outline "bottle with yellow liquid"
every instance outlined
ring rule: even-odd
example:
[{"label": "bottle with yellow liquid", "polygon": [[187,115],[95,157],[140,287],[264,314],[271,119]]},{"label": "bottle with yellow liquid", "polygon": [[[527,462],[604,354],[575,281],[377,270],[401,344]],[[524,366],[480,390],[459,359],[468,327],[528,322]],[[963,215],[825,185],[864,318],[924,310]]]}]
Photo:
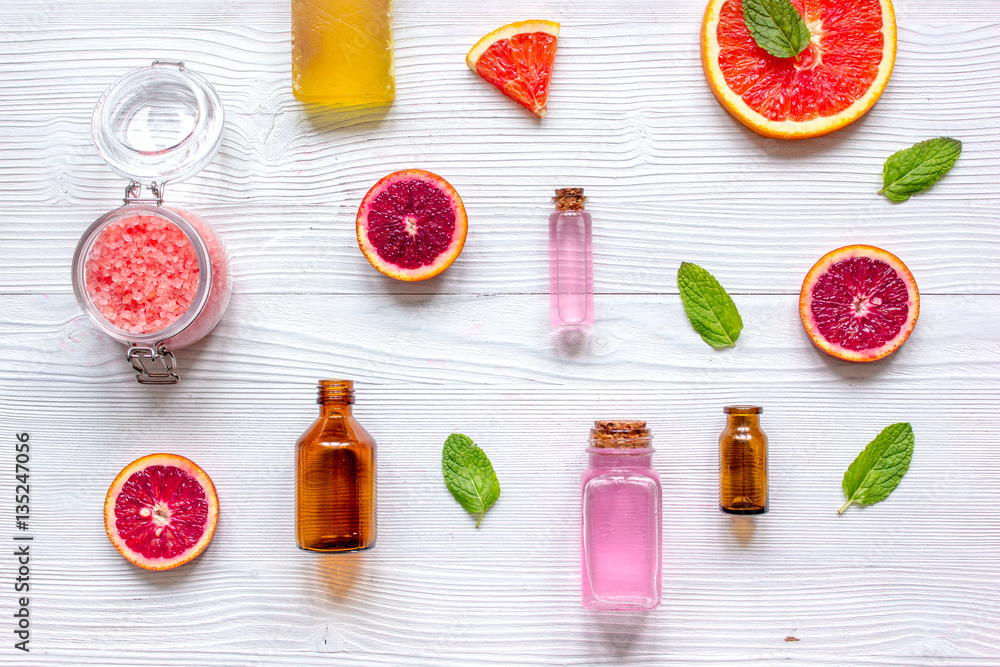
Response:
[{"label": "bottle with yellow liquid", "polygon": [[393,0],[292,0],[292,64],[293,94],[301,101],[335,106],[376,105],[390,104],[395,98],[391,4]]}]

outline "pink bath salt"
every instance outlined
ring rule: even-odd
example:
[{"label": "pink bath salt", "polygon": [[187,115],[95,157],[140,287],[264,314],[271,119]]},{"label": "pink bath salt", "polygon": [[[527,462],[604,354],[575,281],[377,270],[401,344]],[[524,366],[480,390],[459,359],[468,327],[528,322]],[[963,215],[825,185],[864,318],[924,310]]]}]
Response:
[{"label": "pink bath salt", "polygon": [[85,287],[91,299],[103,317],[121,330],[135,334],[153,333],[164,329],[184,314],[192,303],[199,284],[199,267],[196,253],[187,237],[178,227],[166,219],[147,215],[135,215],[113,222],[98,235],[87,258],[85,266]]}]

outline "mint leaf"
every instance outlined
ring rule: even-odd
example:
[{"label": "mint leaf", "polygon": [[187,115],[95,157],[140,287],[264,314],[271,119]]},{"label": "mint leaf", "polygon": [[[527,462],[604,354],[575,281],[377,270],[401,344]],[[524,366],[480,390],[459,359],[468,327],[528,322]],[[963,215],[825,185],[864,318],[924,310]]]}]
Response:
[{"label": "mint leaf", "polygon": [[495,503],[500,493],[500,486],[490,461],[484,452],[468,437],[462,434],[452,434],[446,440],[443,447],[442,466],[446,486],[455,498],[468,512],[479,515],[476,527],[480,525],[484,512]]},{"label": "mint leaf", "polygon": [[843,483],[843,489],[848,500],[837,512],[842,514],[852,502],[867,505],[884,500],[896,487],[908,469],[913,452],[914,436],[911,425],[907,423],[896,423],[887,427],[870,443],[863,450],[845,472]]},{"label": "mint leaf", "polygon": [[811,34],[802,17],[789,0],[743,0],[742,8],[746,26],[757,44],[771,55],[780,58],[792,58],[801,53],[809,45]]},{"label": "mint leaf", "polygon": [[925,190],[951,169],[961,153],[962,145],[960,141],[946,137],[939,137],[920,142],[909,148],[898,151],[886,160],[883,170],[883,180],[884,186],[879,192],[895,202],[905,201],[913,194]]},{"label": "mint leaf", "polygon": [[721,285],[710,273],[699,266],[688,262],[682,262],[677,275],[678,285],[684,308],[692,324],[705,342],[717,348],[734,346],[741,332],[743,325],[740,315],[734,303]]}]

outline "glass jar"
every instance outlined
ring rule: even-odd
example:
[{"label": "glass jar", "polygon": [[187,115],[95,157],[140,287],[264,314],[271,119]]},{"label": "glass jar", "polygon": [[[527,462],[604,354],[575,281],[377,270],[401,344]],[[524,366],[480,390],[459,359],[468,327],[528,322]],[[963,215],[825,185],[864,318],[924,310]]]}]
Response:
[{"label": "glass jar", "polygon": [[374,546],[376,538],[376,442],[352,415],[351,406],[354,399],[353,382],[349,380],[320,380],[317,402],[320,406],[320,416],[298,440],[296,446],[296,538],[298,547],[305,550],[330,553],[365,550]]},{"label": "glass jar", "polygon": [[720,437],[720,509],[724,512],[734,514],[762,514],[768,511],[767,437],[759,427],[759,416],[763,408],[755,406],[726,406],[723,410],[727,417],[726,427]]},{"label": "glass jar", "polygon": [[172,351],[201,340],[216,325],[226,308],[231,292],[231,274],[225,246],[208,222],[190,211],[162,204],[166,184],[198,173],[212,158],[220,145],[225,113],[218,94],[205,79],[178,62],[154,61],[151,66],[127,73],[112,84],[97,102],[92,121],[93,138],[100,154],[116,172],[128,179],[123,206],[102,215],[83,235],[74,253],[72,277],[75,296],[86,315],[101,331],[128,346],[126,358],[143,384],[172,384],[178,382]]},{"label": "glass jar", "polygon": [[597,610],[646,610],[656,608],[661,603],[662,494],[660,477],[652,465],[651,434],[644,421],[596,421],[591,433],[588,465],[581,477],[582,505],[582,603],[585,608]]}]

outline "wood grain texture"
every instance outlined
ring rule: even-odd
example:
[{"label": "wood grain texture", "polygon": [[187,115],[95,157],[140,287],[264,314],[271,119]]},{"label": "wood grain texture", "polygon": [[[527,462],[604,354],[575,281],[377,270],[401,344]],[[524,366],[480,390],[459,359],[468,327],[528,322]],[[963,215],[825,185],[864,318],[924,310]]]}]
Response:
[{"label": "wood grain texture", "polygon": [[[202,174],[170,188],[167,200],[192,206],[220,229],[232,251],[240,292],[366,293],[398,289],[370,270],[353,246],[354,218],[361,197],[378,178],[394,169],[418,166],[443,174],[462,193],[470,214],[471,233],[462,258],[433,288],[442,293],[544,292],[545,215],[554,186],[584,185],[595,217],[595,287],[606,294],[675,292],[671,268],[681,261],[708,261],[729,289],[771,293],[796,291],[810,264],[831,247],[861,241],[887,247],[919,274],[923,291],[942,293],[1000,293],[996,213],[1000,198],[990,176],[1000,171],[998,120],[1000,105],[1000,25],[978,18],[989,13],[930,2],[899,6],[900,53],[889,89],[869,115],[844,131],[804,143],[760,138],[737,123],[714,101],[701,72],[696,36],[704,3],[691,0],[664,8],[648,3],[563,3],[515,5],[496,16],[472,2],[434,4],[436,12],[399,2],[396,9],[398,99],[388,110],[331,110],[300,105],[291,97],[287,3],[166,3],[156,15],[116,21],[121,3],[91,3],[39,13],[12,6],[11,51],[2,54],[0,122],[11,145],[0,195],[6,210],[0,253],[9,258],[0,290],[23,293],[67,292],[66,268],[82,229],[120,199],[124,182],[101,161],[90,139],[90,113],[100,92],[127,68],[143,65],[155,54],[187,61],[214,82],[226,105],[229,123],[219,156]],[[463,64],[465,49],[494,24],[516,16],[522,11],[556,15],[565,23],[547,120],[539,122],[473,75]],[[898,206],[877,195],[885,157],[919,140],[940,134],[961,138],[967,150],[952,172],[930,191]],[[949,16],[959,29],[950,30],[925,22],[928,16]]]},{"label": "wood grain texture", "polygon": [[[708,664],[779,660],[793,664],[990,664],[1000,640],[1000,568],[995,563],[998,454],[990,436],[1000,383],[992,322],[1000,297],[928,297],[912,340],[886,361],[860,366],[828,359],[807,341],[791,296],[738,296],[746,327],[736,350],[714,351],[687,324],[678,297],[601,296],[597,303],[604,320],[578,348],[559,347],[545,326],[546,298],[537,296],[393,297],[388,296],[238,295],[218,329],[200,344],[178,352],[184,378],[178,387],[157,390],[131,382],[119,347],[88,328],[71,298],[24,295],[0,299],[0,382],[12,391],[0,412],[7,429],[29,429],[34,443],[34,530],[45,549],[37,560],[36,641],[53,649],[51,665],[70,656],[84,664],[138,664],[144,654],[172,655],[158,664],[311,664],[327,651],[344,664],[475,664],[485,656],[504,664],[683,664],[696,658]],[[665,605],[650,615],[587,614],[578,606],[578,479],[589,422],[606,416],[647,418],[654,431],[665,489]],[[318,375],[345,375],[358,380],[358,417],[380,441],[380,537],[375,551],[327,559],[295,550],[292,532],[292,442],[314,417],[313,384]],[[191,456],[211,474],[220,493],[222,520],[211,548],[190,566],[156,575],[136,571],[110,548],[97,510],[114,475],[127,461],[156,449]],[[764,402],[764,426],[771,440],[772,513],[756,520],[734,520],[718,513],[715,449],[724,403]],[[913,465],[900,487],[880,506],[838,514],[842,470],[882,426],[911,420],[918,438]],[[504,490],[479,530],[448,494],[440,478],[440,444],[453,431],[467,432],[488,450]],[[95,628],[116,653],[100,652],[93,642]],[[172,632],[149,635],[143,629],[160,622]],[[189,653],[171,653],[179,632]],[[11,522],[10,507],[0,505],[0,521]],[[405,309],[407,317],[386,318],[392,308]]]},{"label": "wood grain texture", "polygon": [[[11,648],[14,560],[0,554],[0,664],[24,666],[441,665],[728,665],[994,667],[1000,662],[1000,456],[995,443],[1000,409],[1000,227],[1000,1],[898,0],[899,56],[886,95],[864,119],[835,135],[793,144],[757,137],[735,122],[712,98],[701,72],[696,38],[705,1],[395,0],[398,101],[386,111],[303,108],[290,94],[288,2],[160,0],[154,7],[104,0],[84,3],[0,1],[0,439],[0,471],[10,469],[12,433],[31,432],[32,653]],[[176,388],[141,387],[132,380],[119,345],[95,332],[72,299],[68,265],[81,231],[120,199],[124,184],[99,158],[90,138],[90,113],[101,92],[117,76],[154,58],[182,58],[216,85],[227,108],[227,129],[218,157],[203,173],[168,189],[168,201],[192,207],[216,225],[232,253],[236,287],[230,309],[210,337],[177,353],[183,380]],[[579,604],[578,479],[593,418],[647,418],[653,430],[664,488],[664,605],[650,614],[586,613]],[[294,549],[292,443],[315,417],[314,382],[329,375],[356,379],[358,417],[379,441],[379,542],[367,553],[325,558]],[[858,366],[834,360],[811,346],[798,317],[797,296],[804,272],[827,250],[859,241],[885,247],[904,259],[922,288],[921,317],[909,342],[886,360]],[[196,460],[218,485],[222,517],[212,546],[193,563],[165,574],[137,571],[115,552],[104,533],[100,510],[109,483],[126,463],[151,451],[173,451]],[[435,170],[457,186],[470,213],[470,236],[461,258],[437,280],[406,286],[376,274],[357,250],[353,222],[358,201],[379,176],[410,165]],[[553,187],[584,186],[594,215],[597,327],[579,340],[554,336],[548,326],[546,216]],[[529,16],[563,22],[548,117],[539,123],[466,69],[463,55],[482,33]],[[716,444],[726,403],[759,402],[771,444],[771,513],[736,521],[717,512]],[[840,515],[842,471],[883,426],[911,421],[917,440],[911,470],[886,502]],[[713,351],[692,331],[676,294],[676,267],[685,259],[706,266],[732,293],[746,326],[735,350]],[[479,528],[448,494],[440,475],[441,444],[450,432],[466,432],[489,452],[503,492]],[[877,196],[883,160],[898,149],[939,134],[961,138],[966,149],[953,170],[931,189],[898,206]],[[0,542],[12,537],[14,478],[0,472]]]}]

